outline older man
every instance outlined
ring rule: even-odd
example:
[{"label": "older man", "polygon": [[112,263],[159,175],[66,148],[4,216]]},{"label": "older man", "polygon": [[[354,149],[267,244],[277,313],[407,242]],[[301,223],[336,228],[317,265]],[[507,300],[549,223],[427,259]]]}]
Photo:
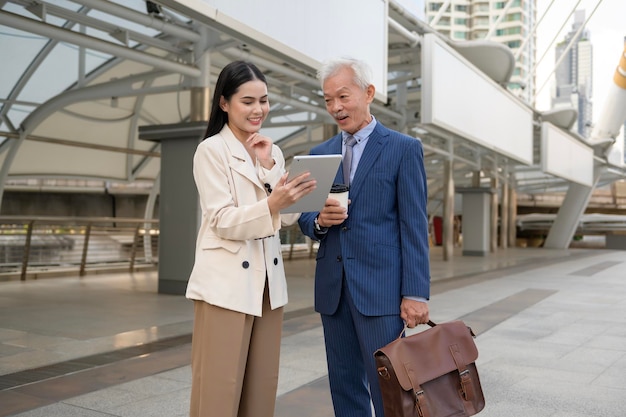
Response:
[{"label": "older man", "polygon": [[349,184],[350,203],[346,211],[335,199],[328,199],[324,208],[319,212],[303,213],[299,221],[302,231],[313,239],[320,240],[315,277],[315,308],[321,315],[324,331],[330,387],[336,417],[362,417],[371,415],[372,403],[377,417],[383,417],[383,406],[373,355],[374,351],[397,338],[405,324],[410,327],[427,322],[429,317],[428,305],[430,277],[427,210],[427,189],[421,142],[416,139],[384,127],[370,114],[370,105],[374,98],[375,88],[370,81],[370,68],[362,61],[341,58],[327,61],[318,73],[322,86],[327,110],[341,129],[340,133],[311,150],[312,154],[344,154],[344,163],[337,174],[336,182]]}]

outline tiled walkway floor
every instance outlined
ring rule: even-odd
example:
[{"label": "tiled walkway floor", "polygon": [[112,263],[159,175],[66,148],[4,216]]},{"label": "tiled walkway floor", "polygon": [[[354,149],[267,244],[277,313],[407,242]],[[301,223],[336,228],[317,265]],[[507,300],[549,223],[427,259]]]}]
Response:
[{"label": "tiled walkway floor", "polygon": [[[461,318],[479,334],[476,341],[480,354],[478,366],[487,403],[480,416],[545,417],[623,417],[626,413],[626,286],[626,252],[594,249],[551,250],[531,248],[510,248],[485,257],[455,256],[451,262],[443,262],[439,248],[432,249],[432,297],[430,305],[432,319],[439,322]],[[153,273],[99,275],[20,282],[0,282],[0,416],[35,417],[178,417],[187,415],[190,384],[189,356],[192,321],[192,303],[180,296],[156,294],[157,276]],[[276,417],[333,417],[328,388],[321,326],[318,315],[312,311],[313,259],[286,261],[290,299],[285,316]]]}]

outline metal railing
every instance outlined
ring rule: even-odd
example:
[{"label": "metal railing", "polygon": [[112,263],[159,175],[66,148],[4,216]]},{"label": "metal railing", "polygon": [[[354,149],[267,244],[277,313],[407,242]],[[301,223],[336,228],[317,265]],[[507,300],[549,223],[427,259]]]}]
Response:
[{"label": "metal railing", "polygon": [[[578,222],[577,228],[575,233],[579,235],[591,235],[595,234],[602,235],[626,232],[626,215],[615,215],[595,213],[582,214]],[[558,214],[550,213],[534,213],[536,214],[517,215],[517,226],[520,233],[531,231],[536,231],[544,233],[549,232]]]},{"label": "metal railing", "polygon": [[[149,220],[133,218],[90,217],[0,216],[0,279],[17,279],[23,280],[45,276],[60,275],[64,276],[77,274],[83,276],[90,272],[115,271],[124,271],[133,272],[139,269],[155,269],[158,264],[159,220]],[[297,225],[280,230],[283,246],[283,256],[287,259],[304,256],[313,257],[318,245],[303,236]]]},{"label": "metal railing", "polygon": [[57,271],[76,272],[83,277],[90,269],[119,268],[126,269],[131,272],[141,267],[154,267],[158,262],[158,244],[159,224],[158,220],[98,217],[46,217],[0,216],[0,276],[11,277],[18,275],[21,280],[26,280],[28,276],[37,277],[37,275]]}]

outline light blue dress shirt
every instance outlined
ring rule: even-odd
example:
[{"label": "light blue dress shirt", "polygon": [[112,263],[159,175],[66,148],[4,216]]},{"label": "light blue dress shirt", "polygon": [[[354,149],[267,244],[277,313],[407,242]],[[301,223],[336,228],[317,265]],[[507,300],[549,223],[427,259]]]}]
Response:
[{"label": "light blue dress shirt", "polygon": [[[356,139],[356,143],[353,147],[353,149],[350,173],[350,182],[352,182],[359,162],[365,148],[368,139],[370,135],[373,131],[376,125],[376,120],[372,115],[372,121],[366,126],[362,129],[358,131],[353,135]],[[346,146],[345,144],[347,139],[350,134],[342,130],[342,156],[345,155]]]}]

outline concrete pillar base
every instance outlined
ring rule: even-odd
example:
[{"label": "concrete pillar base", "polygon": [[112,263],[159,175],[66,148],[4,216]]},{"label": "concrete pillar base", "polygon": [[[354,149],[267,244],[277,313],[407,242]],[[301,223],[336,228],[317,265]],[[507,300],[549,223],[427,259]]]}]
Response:
[{"label": "concrete pillar base", "polygon": [[164,294],[184,295],[195,258],[195,244],[201,216],[197,191],[193,177],[193,155],[206,130],[206,121],[168,125],[143,126],[139,128],[139,139],[161,142],[161,161],[159,211],[160,230],[159,241],[158,292]]},{"label": "concrete pillar base", "polygon": [[473,187],[469,188],[458,188],[457,191],[463,195],[462,212],[463,255],[468,256],[486,256],[491,250],[491,240],[492,236],[491,229],[492,225],[491,220],[492,197],[495,192],[493,188]]},{"label": "concrete pillar base", "polygon": [[605,245],[606,249],[622,250],[626,250],[626,235],[614,234],[606,234],[606,241]]}]

